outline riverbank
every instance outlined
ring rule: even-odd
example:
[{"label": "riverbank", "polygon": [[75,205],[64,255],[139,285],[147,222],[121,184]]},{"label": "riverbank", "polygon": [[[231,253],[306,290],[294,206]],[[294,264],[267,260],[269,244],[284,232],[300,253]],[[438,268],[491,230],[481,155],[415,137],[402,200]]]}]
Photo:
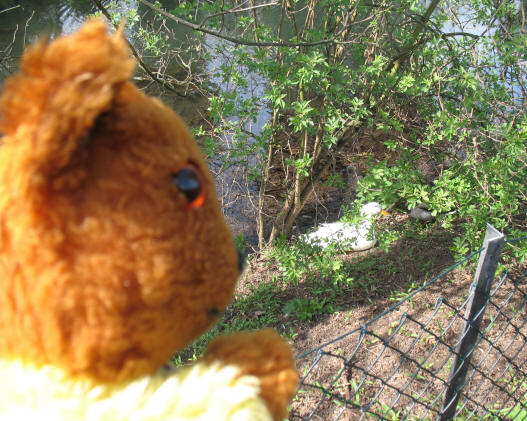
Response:
[{"label": "riverbank", "polygon": [[[457,234],[455,229],[445,230],[440,222],[423,224],[397,212],[379,219],[378,233],[381,238],[381,247],[358,253],[320,252],[292,243],[285,243],[250,258],[247,267],[238,284],[233,301],[217,325],[194,344],[176,355],[174,360],[177,365],[185,364],[199,357],[210,340],[219,334],[272,327],[289,340],[298,357],[361,326],[412,294],[416,290],[454,264],[459,257],[451,250],[452,240]],[[418,356],[425,357],[436,342],[431,335],[423,336],[421,324],[434,317],[433,325],[428,327],[440,336],[442,330],[450,326],[452,315],[450,311],[434,311],[439,296],[456,306],[465,300],[474,276],[476,257],[471,264],[458,267],[413,297],[390,315],[375,322],[375,332],[382,337],[389,337],[406,313],[420,322],[407,324],[397,336],[397,349],[414,349]],[[406,389],[410,374],[391,377],[394,369],[401,364],[399,352],[387,352],[376,360],[381,342],[363,344],[360,366],[375,365],[374,375],[381,379],[390,378],[390,383],[395,390]],[[357,351],[355,339],[340,342],[331,348],[335,358],[321,359],[312,375],[322,384],[331,384],[333,378],[343,368],[338,362]],[[321,394],[302,389],[291,403],[292,419],[299,419],[306,416],[318,403]],[[320,419],[333,419],[340,405],[327,404],[316,411]],[[425,363],[431,371],[440,365],[449,352],[446,347],[437,350],[438,356]],[[507,329],[509,320],[503,317],[493,321],[495,330],[499,332]],[[492,372],[494,365],[492,360],[483,360],[478,368],[484,372]],[[527,268],[527,264],[516,264],[510,267],[511,271],[521,275]],[[376,391],[374,385],[363,384],[362,388],[366,398]],[[513,292],[515,286],[511,282],[503,287],[500,297]],[[302,376],[306,373],[307,360],[298,360],[298,369]],[[349,387],[346,378],[358,375],[349,373],[342,377],[343,387]],[[412,385],[417,394],[422,384],[417,380]],[[486,385],[482,393],[490,393],[492,385]],[[348,398],[353,400],[353,389]],[[415,369],[410,366],[405,373]],[[516,307],[522,303],[511,303]],[[434,389],[429,393],[440,393]]]}]

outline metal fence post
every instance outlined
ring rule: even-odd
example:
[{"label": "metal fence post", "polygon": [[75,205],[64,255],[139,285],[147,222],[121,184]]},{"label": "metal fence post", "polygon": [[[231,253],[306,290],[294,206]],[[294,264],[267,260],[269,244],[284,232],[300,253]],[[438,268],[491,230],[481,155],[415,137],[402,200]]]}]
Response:
[{"label": "metal fence post", "polygon": [[502,246],[504,242],[504,235],[488,223],[483,245],[483,249],[480,255],[474,281],[471,287],[473,294],[471,300],[467,306],[465,314],[466,322],[455,351],[455,355],[443,401],[441,411],[437,419],[441,421],[453,420],[464,383],[476,342],[496,270],[498,263]]}]

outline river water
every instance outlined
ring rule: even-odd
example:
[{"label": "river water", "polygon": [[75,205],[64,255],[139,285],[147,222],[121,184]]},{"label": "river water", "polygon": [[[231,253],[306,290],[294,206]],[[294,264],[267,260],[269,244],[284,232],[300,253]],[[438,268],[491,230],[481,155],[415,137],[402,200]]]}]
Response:
[{"label": "river water", "polygon": [[[26,46],[45,36],[52,39],[60,34],[68,34],[73,32],[89,17],[97,13],[98,9],[91,0],[0,0],[0,54],[4,56],[0,61],[0,84],[12,72],[16,69],[16,64]],[[256,227],[256,211],[247,196],[247,186],[254,195],[257,186],[247,181],[245,168],[241,166],[232,166],[226,169],[221,167],[219,160],[213,158],[209,163],[217,184],[218,195],[228,223],[234,235],[243,237],[247,244],[253,246],[257,244]],[[171,106],[191,126],[199,125],[202,121],[202,112],[206,110],[208,103],[204,97],[192,94],[185,97],[164,92],[160,95],[164,102]],[[249,85],[243,96],[255,96],[261,98],[264,94],[265,82],[256,75],[247,74]],[[209,59],[204,63],[204,71],[212,75],[225,64],[225,56],[211,54]],[[127,0],[119,2],[123,12],[134,9],[140,17],[149,11],[137,1]],[[270,112],[262,106],[252,127],[246,127],[257,133],[270,117]],[[177,41],[189,39],[191,33],[189,29],[167,22]],[[225,91],[233,88],[218,78],[210,77],[210,85]],[[205,37],[202,46],[212,52],[219,42],[213,37]],[[276,21],[275,11],[271,10],[261,18],[266,21]],[[144,88],[150,95],[159,95],[159,90],[153,85]],[[176,1],[164,0],[163,5],[169,10],[177,5]],[[135,34],[127,34],[133,44]],[[228,145],[229,139],[225,138],[225,144]],[[254,164],[249,159],[248,165]],[[10,56],[12,60],[6,61]]]}]

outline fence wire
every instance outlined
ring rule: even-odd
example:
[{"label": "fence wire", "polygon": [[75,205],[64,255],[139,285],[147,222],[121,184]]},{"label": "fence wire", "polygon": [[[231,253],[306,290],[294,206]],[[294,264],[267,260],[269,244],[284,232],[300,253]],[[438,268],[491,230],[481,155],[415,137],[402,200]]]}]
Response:
[{"label": "fence wire", "polygon": [[[290,420],[441,420],[446,391],[451,387],[451,371],[457,347],[464,337],[467,320],[465,314],[475,288],[456,290],[451,272],[457,267],[478,256],[481,249],[453,266],[380,315],[350,332],[300,356],[301,384],[297,396],[301,397],[302,405],[293,406]],[[483,316],[476,340],[465,363],[469,364],[465,380],[455,392],[460,396],[453,420],[527,420],[527,281],[527,272],[519,275],[504,272],[495,280],[482,311]],[[447,290],[454,293],[444,294]]]}]

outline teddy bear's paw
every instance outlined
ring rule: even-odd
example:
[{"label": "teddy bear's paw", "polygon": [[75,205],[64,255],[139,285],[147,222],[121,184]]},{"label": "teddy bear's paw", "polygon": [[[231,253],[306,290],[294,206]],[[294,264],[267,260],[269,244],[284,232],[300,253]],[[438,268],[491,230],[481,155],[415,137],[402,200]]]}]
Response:
[{"label": "teddy bear's paw", "polygon": [[249,375],[257,377],[260,382],[260,395],[265,401],[275,420],[283,420],[287,413],[287,406],[289,401],[295,393],[298,383],[298,376],[293,355],[290,346],[276,333],[270,329],[256,332],[244,332],[220,337],[211,342],[206,352],[204,359],[209,363],[219,361],[226,365],[236,366],[240,371],[240,375]]}]

